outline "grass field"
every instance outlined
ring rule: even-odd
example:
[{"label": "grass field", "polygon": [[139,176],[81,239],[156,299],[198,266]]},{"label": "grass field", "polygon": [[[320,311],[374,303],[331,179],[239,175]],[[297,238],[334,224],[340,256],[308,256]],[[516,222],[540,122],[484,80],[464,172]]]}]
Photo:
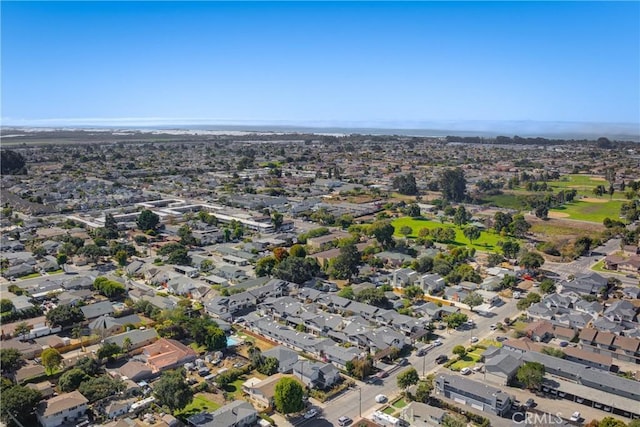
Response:
[{"label": "grass field", "polygon": [[459,371],[463,368],[468,367],[472,367],[481,360],[481,353],[485,350],[477,349],[473,352],[467,353],[463,358],[457,361],[450,366],[450,369],[454,371]]},{"label": "grass field", "polygon": [[589,196],[593,195],[592,190],[599,185],[603,185],[608,188],[608,183],[603,176],[576,174],[564,175],[558,180],[547,182],[554,190],[556,192],[561,189],[576,189],[579,195],[584,195]]},{"label": "grass field", "polygon": [[451,223],[442,223],[425,219],[406,217],[395,219],[392,224],[395,228],[395,237],[403,237],[399,230],[405,226],[411,227],[412,233],[407,237],[418,237],[419,230],[423,228],[433,229],[438,227],[447,228],[453,228],[456,233],[456,237],[455,241],[450,244],[468,246],[484,251],[492,251],[496,250],[497,242],[505,238],[490,231],[482,231],[480,238],[470,245],[468,240],[464,235],[462,229]]},{"label": "grass field", "polygon": [[[509,209],[522,210],[524,207],[517,194],[509,193],[506,192],[502,194],[488,196],[484,196],[483,199],[484,203],[497,207]],[[528,194],[527,192],[522,194]]]},{"label": "grass field", "polygon": [[569,203],[562,207],[553,209],[550,210],[550,214],[554,212],[568,215],[567,218],[572,219],[593,222],[601,223],[605,218],[618,219],[619,217],[621,205],[625,202],[621,200],[609,200],[606,197],[601,199],[605,203],[579,200]]},{"label": "grass field", "polygon": [[197,394],[193,397],[193,401],[183,409],[175,413],[175,415],[185,419],[192,415],[197,414],[203,412],[210,412],[214,411],[220,407],[220,405],[207,399],[203,395]]}]

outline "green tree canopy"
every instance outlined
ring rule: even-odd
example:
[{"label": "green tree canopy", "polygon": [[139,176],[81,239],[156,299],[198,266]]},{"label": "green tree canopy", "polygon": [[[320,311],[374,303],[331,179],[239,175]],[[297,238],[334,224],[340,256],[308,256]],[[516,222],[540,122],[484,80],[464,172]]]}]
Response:
[{"label": "green tree canopy", "polygon": [[457,313],[452,313],[443,318],[447,324],[448,328],[454,329],[457,328],[463,324],[468,320],[468,316],[466,314],[459,312],[455,312]]},{"label": "green tree canopy", "polygon": [[361,259],[360,253],[354,244],[350,244],[340,248],[340,253],[333,261],[331,265],[331,271],[334,278],[341,279],[351,279],[352,276],[357,275],[359,266]]},{"label": "green tree canopy", "polygon": [[0,367],[3,373],[7,373],[15,371],[19,368],[23,361],[22,357],[22,353],[18,350],[14,348],[0,348]]},{"label": "green tree canopy", "polygon": [[464,201],[466,194],[466,181],[463,170],[459,168],[447,169],[441,175],[439,183],[443,199],[447,201],[460,202]]},{"label": "green tree canopy", "polygon": [[535,362],[526,362],[519,367],[516,376],[517,380],[521,383],[527,388],[532,390],[538,389],[542,383],[544,377],[545,371],[545,367],[541,363]]},{"label": "green tree canopy", "polygon": [[186,407],[193,399],[193,391],[185,381],[186,376],[183,369],[167,371],[163,373],[154,388],[154,395],[161,406],[167,406],[172,412]]},{"label": "green tree canopy", "polygon": [[121,347],[114,343],[105,342],[97,351],[96,356],[100,359],[107,358],[111,358],[117,355],[122,353]]},{"label": "green tree canopy", "polygon": [[277,278],[294,283],[301,284],[309,280],[320,273],[320,268],[315,259],[311,258],[306,258],[288,257],[278,264],[272,273]]},{"label": "green tree canopy", "polygon": [[394,226],[388,221],[377,221],[370,225],[368,230],[368,234],[374,236],[375,238],[380,244],[385,249],[391,248],[396,245],[393,236],[395,230]]},{"label": "green tree canopy", "polygon": [[78,389],[82,395],[86,397],[91,403],[109,396],[114,395],[125,389],[125,385],[123,381],[114,379],[107,375],[103,375],[101,376],[87,379],[81,383]]},{"label": "green tree canopy", "polygon": [[295,413],[301,411],[304,407],[303,397],[304,393],[302,386],[294,379],[285,376],[276,383],[274,396],[275,406],[278,411],[283,414]]},{"label": "green tree canopy", "polygon": [[15,385],[1,390],[0,395],[1,402],[0,409],[1,418],[5,425],[13,427],[18,425],[13,421],[12,415],[16,419],[24,426],[37,425],[37,422],[32,415],[36,408],[42,397],[39,391],[26,387]]},{"label": "green tree canopy", "polygon": [[417,384],[419,380],[418,374],[415,368],[411,367],[397,375],[397,386],[403,389],[406,389],[412,385]]},{"label": "green tree canopy", "polygon": [[62,357],[56,349],[52,348],[47,348],[42,352],[41,356],[42,364],[45,368],[48,373],[50,374],[54,372],[61,365],[62,361]]},{"label": "green tree canopy", "polygon": [[145,209],[141,211],[136,220],[136,224],[141,231],[155,230],[158,225],[160,221],[159,216],[150,210]]},{"label": "green tree canopy", "polygon": [[539,254],[535,252],[527,252],[521,257],[518,264],[528,269],[537,269],[543,265],[545,261],[543,257]]},{"label": "green tree canopy", "polygon": [[78,368],[72,368],[61,375],[59,379],[58,386],[63,392],[70,392],[75,390],[79,387],[81,383],[89,378],[89,377],[85,372]]}]

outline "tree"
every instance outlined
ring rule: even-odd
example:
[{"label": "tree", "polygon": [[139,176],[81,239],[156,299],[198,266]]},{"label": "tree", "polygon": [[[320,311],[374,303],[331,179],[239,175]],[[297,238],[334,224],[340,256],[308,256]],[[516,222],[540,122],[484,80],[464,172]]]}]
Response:
[{"label": "tree", "polygon": [[390,222],[386,221],[377,221],[369,226],[368,230],[368,234],[374,236],[383,248],[387,249],[392,248],[395,244],[393,237],[395,230],[394,226]]},{"label": "tree", "polygon": [[452,352],[453,354],[457,355],[462,358],[465,354],[466,356],[466,350],[464,346],[460,345],[457,345],[453,347]]},{"label": "tree", "polygon": [[192,402],[193,398],[193,391],[185,381],[186,375],[182,368],[177,370],[170,370],[163,373],[154,388],[154,395],[161,406],[167,406],[173,412],[182,409]]},{"label": "tree", "polygon": [[17,419],[23,426],[38,425],[32,414],[36,409],[42,397],[40,392],[31,388],[15,385],[1,390],[0,400],[2,401],[0,408],[1,418],[5,425],[13,427],[17,425],[13,418]]},{"label": "tree", "polygon": [[471,213],[467,212],[466,208],[464,206],[460,205],[456,210],[454,215],[453,218],[453,223],[458,226],[461,226],[465,224],[470,220],[472,216]]},{"label": "tree", "polygon": [[460,416],[455,416],[449,413],[447,413],[444,417],[442,422],[442,426],[445,427],[466,427],[467,425],[467,420]]},{"label": "tree", "polygon": [[195,238],[192,233],[191,227],[187,224],[183,224],[178,230],[177,234],[180,239],[180,243],[185,246],[195,245],[197,242]]},{"label": "tree", "polygon": [[540,282],[540,290],[546,294],[554,293],[555,291],[555,283],[552,279],[546,278]]},{"label": "tree", "polygon": [[118,226],[116,221],[114,217],[111,213],[107,213],[106,215],[105,213],[105,225],[104,227],[106,231],[106,237],[109,239],[114,239],[118,237]]},{"label": "tree", "polygon": [[413,218],[417,218],[421,216],[421,213],[420,208],[417,203],[412,203],[407,206],[405,210],[405,214]]},{"label": "tree", "polygon": [[295,257],[301,258],[305,258],[307,254],[305,249],[303,245],[299,244],[294,244],[289,250],[289,255]]},{"label": "tree", "polygon": [[345,279],[350,280],[352,276],[356,275],[358,272],[358,267],[361,260],[361,256],[358,250],[354,244],[350,244],[340,248],[340,253],[333,261],[331,265],[331,272],[333,276],[338,279]]},{"label": "tree", "polygon": [[83,357],[77,361],[74,367],[79,369],[84,372],[88,375],[96,375],[100,369],[100,365],[96,359],[88,357]]},{"label": "tree", "polygon": [[356,297],[355,296],[353,290],[351,286],[344,286],[337,294],[338,296],[352,300]]},{"label": "tree", "polygon": [[434,259],[427,256],[423,256],[412,262],[412,268],[419,273],[425,273],[431,271],[434,263]]},{"label": "tree", "polygon": [[257,369],[258,372],[268,376],[274,375],[278,370],[279,366],[279,362],[277,358],[273,357],[266,357],[262,362]]},{"label": "tree", "polygon": [[370,356],[363,358],[355,358],[351,361],[347,362],[345,366],[349,375],[358,379],[362,380],[368,376],[372,372],[373,368],[373,361]]},{"label": "tree", "polygon": [[28,322],[21,322],[16,325],[14,333],[14,336],[20,337],[21,340],[24,340],[30,333],[31,327],[26,323]]},{"label": "tree", "polygon": [[12,150],[2,149],[0,152],[0,170],[2,175],[26,175],[27,171],[25,165],[25,161],[22,155],[18,152]]},{"label": "tree", "polygon": [[0,312],[4,313],[6,312],[10,312],[14,310],[14,306],[11,300],[4,298],[0,300]]},{"label": "tree", "polygon": [[96,355],[98,359],[111,358],[117,355],[122,353],[122,348],[114,343],[110,343],[106,342],[98,349]]},{"label": "tree", "polygon": [[503,242],[501,246],[502,252],[506,258],[512,259],[517,257],[518,254],[520,250],[520,246],[518,242],[512,240],[508,240],[504,242]]},{"label": "tree", "polygon": [[522,214],[518,214],[513,216],[513,220],[509,227],[512,235],[516,237],[521,238],[525,236],[527,231],[531,228],[531,225],[527,222]]},{"label": "tree", "polygon": [[452,313],[444,317],[444,321],[447,323],[447,327],[451,329],[455,329],[462,325],[463,324],[468,320],[468,316],[464,313],[456,312],[457,313]]},{"label": "tree", "polygon": [[464,172],[459,167],[454,169],[447,169],[442,174],[439,181],[443,199],[447,201],[462,202],[466,196],[466,180],[464,176]]},{"label": "tree", "polygon": [[386,308],[389,303],[388,298],[386,297],[382,288],[369,288],[363,290],[356,295],[356,301],[375,306],[381,308]]},{"label": "tree", "polygon": [[430,396],[433,390],[433,383],[431,379],[426,379],[428,380],[419,382],[418,386],[415,393],[415,397],[416,401],[423,403],[428,403],[430,399]]},{"label": "tree", "polygon": [[511,214],[498,211],[494,216],[494,228],[496,233],[500,233],[504,230],[508,231],[508,229],[513,220]]},{"label": "tree", "polygon": [[302,386],[295,379],[284,377],[276,383],[274,396],[275,406],[278,411],[283,414],[295,413],[301,411],[304,407],[303,397],[304,393]]},{"label": "tree", "polygon": [[95,278],[93,285],[94,289],[98,291],[109,298],[118,298],[126,293],[126,289],[124,285],[116,281],[110,280],[103,276]]},{"label": "tree", "polygon": [[413,231],[411,227],[405,225],[400,228],[400,233],[405,236],[409,236]]},{"label": "tree", "polygon": [[271,275],[272,272],[278,263],[278,262],[274,256],[267,256],[259,259],[256,263],[255,271],[257,277],[262,277]]},{"label": "tree", "polygon": [[[609,416],[604,418],[598,423],[598,427],[627,427],[627,423],[626,425],[623,421]],[[628,425],[631,426],[631,424]]]},{"label": "tree", "polygon": [[418,286],[414,285],[410,286],[409,286],[404,289],[404,295],[408,298],[412,300],[421,298],[424,294],[424,292],[422,288]]},{"label": "tree", "polygon": [[543,265],[545,261],[543,257],[539,254],[535,252],[527,252],[521,257],[518,264],[528,269],[532,269],[534,270],[539,268]]},{"label": "tree", "polygon": [[94,402],[116,394],[125,389],[124,381],[112,379],[109,375],[104,375],[97,377],[87,379],[81,383],[78,389],[82,395],[86,397],[90,402]]},{"label": "tree", "polygon": [[76,253],[83,255],[92,263],[97,263],[100,259],[100,257],[107,255],[107,251],[99,246],[95,244],[89,244],[80,248]]},{"label": "tree", "polygon": [[538,389],[542,383],[545,373],[545,367],[541,363],[535,362],[526,362],[521,366],[519,367],[516,376],[517,380],[521,383],[527,388],[531,390]]},{"label": "tree", "polygon": [[320,268],[315,259],[311,258],[306,258],[288,257],[278,264],[272,273],[274,277],[297,284],[301,284],[309,280],[320,273]]},{"label": "tree", "polygon": [[14,371],[18,369],[22,363],[22,353],[18,350],[14,348],[0,348],[0,367],[3,373],[9,373]]},{"label": "tree", "polygon": [[273,211],[271,215],[271,220],[273,224],[275,229],[278,230],[281,226],[283,222],[283,215],[277,211]]},{"label": "tree", "polygon": [[78,368],[72,368],[61,375],[58,383],[58,387],[64,392],[70,392],[75,390],[79,387],[81,383],[90,377],[82,370]]},{"label": "tree", "polygon": [[548,219],[549,207],[547,204],[540,204],[534,208],[534,213],[536,217],[544,220]]},{"label": "tree", "polygon": [[412,385],[417,384],[419,380],[419,376],[415,368],[411,367],[397,375],[397,386],[405,390]]},{"label": "tree", "polygon": [[41,356],[42,364],[45,368],[46,372],[50,375],[61,365],[62,361],[62,357],[56,349],[52,348],[47,348],[42,352]]},{"label": "tree", "polygon": [[463,229],[463,233],[466,238],[469,239],[471,245],[474,240],[476,240],[479,238],[481,234],[481,230],[477,227],[473,226],[468,226]]},{"label": "tree", "polygon": [[418,190],[415,178],[413,174],[409,173],[410,174],[395,176],[392,182],[392,186],[397,189],[400,194],[407,195],[414,195],[418,194]]},{"label": "tree", "polygon": [[145,232],[149,230],[155,230],[158,225],[160,221],[159,216],[150,210],[144,208],[137,217],[136,222],[138,229]]},{"label": "tree", "polygon": [[482,304],[484,301],[482,296],[476,292],[470,292],[462,301],[462,302],[470,307],[471,311],[473,311],[473,308]]},{"label": "tree", "polygon": [[213,351],[224,350],[227,346],[227,338],[223,330],[217,326],[207,326],[207,333],[206,346],[209,351]]},{"label": "tree", "polygon": [[177,249],[170,253],[167,259],[167,263],[177,265],[183,265],[187,266],[191,265],[192,260],[188,253],[187,249]]},{"label": "tree", "polygon": [[500,264],[504,261],[504,257],[501,255],[497,253],[492,253],[488,255],[487,262],[489,267],[493,267]]},{"label": "tree", "polygon": [[125,337],[122,344],[122,349],[126,352],[124,353],[128,354],[132,346],[132,342],[130,338],[129,337]]}]

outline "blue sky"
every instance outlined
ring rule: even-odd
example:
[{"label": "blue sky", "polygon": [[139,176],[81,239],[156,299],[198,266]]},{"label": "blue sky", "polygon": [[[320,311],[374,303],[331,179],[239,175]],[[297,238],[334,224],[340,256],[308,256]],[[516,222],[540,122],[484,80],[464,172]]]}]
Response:
[{"label": "blue sky", "polygon": [[640,121],[640,2],[416,2],[406,3],[222,2],[2,2],[2,117],[5,124],[120,122],[166,121],[271,122],[410,126],[431,121],[546,121],[636,123]]}]

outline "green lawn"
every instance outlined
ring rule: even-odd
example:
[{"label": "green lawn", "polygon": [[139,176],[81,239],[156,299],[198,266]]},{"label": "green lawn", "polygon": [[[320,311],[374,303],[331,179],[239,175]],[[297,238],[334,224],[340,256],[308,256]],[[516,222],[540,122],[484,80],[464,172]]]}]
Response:
[{"label": "green lawn", "polygon": [[[519,210],[523,210],[523,205],[517,194],[509,193],[505,193],[501,194],[488,196],[483,196],[483,200],[484,204],[486,204],[502,208]],[[525,194],[532,194],[527,192]]]},{"label": "green lawn", "polygon": [[404,408],[407,404],[406,400],[403,398],[401,398],[393,403],[392,406],[398,409]]},{"label": "green lawn", "polygon": [[39,277],[43,276],[40,273],[36,272],[23,276],[22,276],[18,279],[25,280]]},{"label": "green lawn", "polygon": [[558,180],[547,182],[556,192],[560,189],[576,189],[580,195],[593,195],[592,190],[599,185],[603,185],[608,188],[608,182],[605,181],[603,176],[579,174],[572,174],[563,176]]},{"label": "green lawn", "polygon": [[230,395],[232,399],[236,400],[242,397],[242,384],[248,379],[244,375],[239,378],[233,382],[225,386],[225,391]]},{"label": "green lawn", "polygon": [[392,407],[394,406],[389,406],[383,410],[383,413],[394,416],[396,413],[396,408]]},{"label": "green lawn", "polygon": [[475,352],[466,353],[465,357],[452,364],[449,368],[454,371],[459,371],[465,367],[473,367],[476,363],[480,361],[481,355]]},{"label": "green lawn", "polygon": [[408,237],[418,238],[419,230],[423,228],[433,229],[438,227],[445,228],[453,228],[456,233],[456,241],[450,243],[455,245],[470,246],[483,251],[495,251],[498,241],[506,239],[499,235],[490,231],[482,231],[480,238],[473,242],[473,246],[469,244],[469,240],[464,235],[462,229],[451,223],[443,223],[421,218],[401,217],[391,222],[395,229],[394,235],[397,237],[403,237],[399,230],[404,226],[411,227],[412,232]]},{"label": "green lawn", "polygon": [[566,204],[563,207],[552,209],[551,212],[556,212],[568,214],[568,218],[578,220],[593,222],[602,223],[605,218],[618,219],[619,217],[621,205],[625,202],[621,200],[609,200],[608,197],[599,198],[605,203],[600,203],[581,200]]},{"label": "green lawn", "polygon": [[193,399],[191,403],[181,410],[176,412],[174,415],[179,416],[185,419],[195,414],[205,411],[209,412],[214,411],[220,407],[220,405],[207,399],[203,395],[196,394]]},{"label": "green lawn", "polygon": [[625,275],[625,273],[613,270],[609,270],[604,268],[604,259],[599,261],[591,267],[591,270],[608,273],[623,275]]},{"label": "green lawn", "polygon": [[[478,343],[478,346],[481,347],[487,348],[490,346],[498,347],[498,348],[502,347],[502,343],[495,340],[485,339],[484,339]],[[480,349],[476,350],[477,351]]]}]

